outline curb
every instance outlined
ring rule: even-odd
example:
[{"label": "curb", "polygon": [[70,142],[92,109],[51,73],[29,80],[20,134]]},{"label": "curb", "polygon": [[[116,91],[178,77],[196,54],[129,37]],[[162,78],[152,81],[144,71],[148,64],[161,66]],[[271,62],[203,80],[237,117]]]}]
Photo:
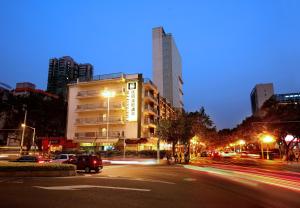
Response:
[{"label": "curb", "polygon": [[0,173],[0,177],[63,177],[72,176],[76,176],[76,171],[74,170],[59,170],[61,171],[55,170],[50,170],[46,171],[1,171]]}]

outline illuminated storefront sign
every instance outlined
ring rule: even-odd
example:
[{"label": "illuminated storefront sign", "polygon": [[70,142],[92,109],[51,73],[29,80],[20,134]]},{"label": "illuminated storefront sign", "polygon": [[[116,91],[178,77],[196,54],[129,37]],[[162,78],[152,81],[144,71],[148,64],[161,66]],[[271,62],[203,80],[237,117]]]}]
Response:
[{"label": "illuminated storefront sign", "polygon": [[128,94],[127,97],[127,120],[130,121],[137,121],[137,82],[128,82],[127,85]]}]

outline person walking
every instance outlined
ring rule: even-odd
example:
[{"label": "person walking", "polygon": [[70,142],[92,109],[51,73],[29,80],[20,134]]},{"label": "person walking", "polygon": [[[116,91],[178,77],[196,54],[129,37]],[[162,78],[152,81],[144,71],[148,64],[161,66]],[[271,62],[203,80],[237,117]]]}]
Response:
[{"label": "person walking", "polygon": [[183,162],[182,161],[182,153],[180,151],[179,156],[179,163]]},{"label": "person walking", "polygon": [[297,164],[299,160],[299,151],[296,151],[295,153],[295,157]]},{"label": "person walking", "polygon": [[178,163],[178,156],[176,152],[175,153],[174,157],[175,159],[175,163]]}]

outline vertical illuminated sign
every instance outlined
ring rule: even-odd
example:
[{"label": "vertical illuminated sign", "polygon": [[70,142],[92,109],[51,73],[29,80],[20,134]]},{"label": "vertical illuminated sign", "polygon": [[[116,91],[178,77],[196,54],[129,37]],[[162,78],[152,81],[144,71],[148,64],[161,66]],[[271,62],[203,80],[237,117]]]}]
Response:
[{"label": "vertical illuminated sign", "polygon": [[127,99],[127,120],[130,121],[137,121],[137,87],[137,82],[128,82],[127,85],[127,92],[128,90]]}]

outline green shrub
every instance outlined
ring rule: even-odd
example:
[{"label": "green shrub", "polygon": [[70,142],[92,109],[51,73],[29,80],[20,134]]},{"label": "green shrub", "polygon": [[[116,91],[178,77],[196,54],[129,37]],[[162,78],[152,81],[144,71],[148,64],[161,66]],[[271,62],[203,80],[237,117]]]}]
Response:
[{"label": "green shrub", "polygon": [[0,171],[53,171],[66,170],[64,171],[71,170],[76,170],[76,166],[68,164],[64,164],[48,163],[38,164],[40,163],[27,163],[21,162],[23,163],[17,162],[0,162]]}]

